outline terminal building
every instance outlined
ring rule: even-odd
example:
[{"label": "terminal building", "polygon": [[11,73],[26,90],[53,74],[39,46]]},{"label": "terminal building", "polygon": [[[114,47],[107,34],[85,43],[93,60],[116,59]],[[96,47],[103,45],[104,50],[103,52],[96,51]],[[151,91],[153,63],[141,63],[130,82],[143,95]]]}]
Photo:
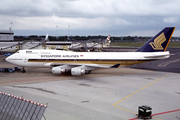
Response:
[{"label": "terminal building", "polygon": [[11,31],[4,30],[0,30],[0,42],[3,41],[14,41],[14,32],[10,30]]}]

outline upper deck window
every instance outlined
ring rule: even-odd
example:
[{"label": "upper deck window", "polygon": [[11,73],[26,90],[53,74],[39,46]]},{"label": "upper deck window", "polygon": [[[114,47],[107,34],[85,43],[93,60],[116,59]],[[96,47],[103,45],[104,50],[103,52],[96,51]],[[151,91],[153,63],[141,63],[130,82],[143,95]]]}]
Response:
[{"label": "upper deck window", "polygon": [[26,54],[37,54],[37,52],[27,51],[26,50]]}]

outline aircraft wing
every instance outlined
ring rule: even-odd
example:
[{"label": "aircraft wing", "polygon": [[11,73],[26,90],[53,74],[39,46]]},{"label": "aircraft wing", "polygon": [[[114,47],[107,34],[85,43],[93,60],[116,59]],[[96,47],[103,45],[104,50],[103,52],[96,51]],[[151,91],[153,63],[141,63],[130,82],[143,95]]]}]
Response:
[{"label": "aircraft wing", "polygon": [[50,63],[50,66],[54,67],[61,66],[69,66],[70,68],[77,67],[84,67],[88,68],[86,67],[94,69],[99,68],[110,68],[110,67],[102,65],[94,64],[76,64],[68,63],[64,64],[60,63]]},{"label": "aircraft wing", "polygon": [[61,74],[66,72],[71,71],[72,76],[73,75],[76,75],[89,74],[92,70],[100,68],[110,68],[109,66],[94,64],[69,64],[65,63],[67,64],[57,63],[52,63],[48,65],[52,66],[52,73],[57,74]]},{"label": "aircraft wing", "polygon": [[67,64],[57,63],[51,63],[50,66],[52,66],[52,73],[57,74],[61,74],[66,72],[71,71],[72,76],[73,75],[76,75],[89,74],[92,70],[100,68],[108,69],[106,68],[117,68],[122,64],[118,64],[111,66],[113,65],[108,66],[95,64],[69,64],[65,63]]}]

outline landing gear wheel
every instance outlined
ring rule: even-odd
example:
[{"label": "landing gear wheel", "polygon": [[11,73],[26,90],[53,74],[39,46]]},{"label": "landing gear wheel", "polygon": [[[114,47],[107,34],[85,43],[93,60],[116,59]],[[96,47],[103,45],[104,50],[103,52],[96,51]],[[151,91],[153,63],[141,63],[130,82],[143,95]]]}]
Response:
[{"label": "landing gear wheel", "polygon": [[92,70],[88,70],[90,71],[86,71],[86,74],[90,74]]},{"label": "landing gear wheel", "polygon": [[26,71],[24,68],[24,66],[21,71],[23,73],[27,72]]},{"label": "landing gear wheel", "polygon": [[22,70],[22,73],[25,73],[26,71],[27,70]]}]

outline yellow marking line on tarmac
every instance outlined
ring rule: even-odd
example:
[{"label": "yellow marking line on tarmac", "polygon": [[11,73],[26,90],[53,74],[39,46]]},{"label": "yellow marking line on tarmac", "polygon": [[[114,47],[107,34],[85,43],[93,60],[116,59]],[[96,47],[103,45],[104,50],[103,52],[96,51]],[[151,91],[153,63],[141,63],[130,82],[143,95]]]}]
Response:
[{"label": "yellow marking line on tarmac", "polygon": [[[112,105],[114,106],[125,111],[135,114],[136,114],[138,113],[125,109],[120,107],[115,104],[117,104],[128,98],[138,92],[142,90],[155,83],[169,75],[169,73],[164,76],[149,84],[140,89],[129,95],[117,102]],[[160,120],[159,118],[158,120]]]}]

